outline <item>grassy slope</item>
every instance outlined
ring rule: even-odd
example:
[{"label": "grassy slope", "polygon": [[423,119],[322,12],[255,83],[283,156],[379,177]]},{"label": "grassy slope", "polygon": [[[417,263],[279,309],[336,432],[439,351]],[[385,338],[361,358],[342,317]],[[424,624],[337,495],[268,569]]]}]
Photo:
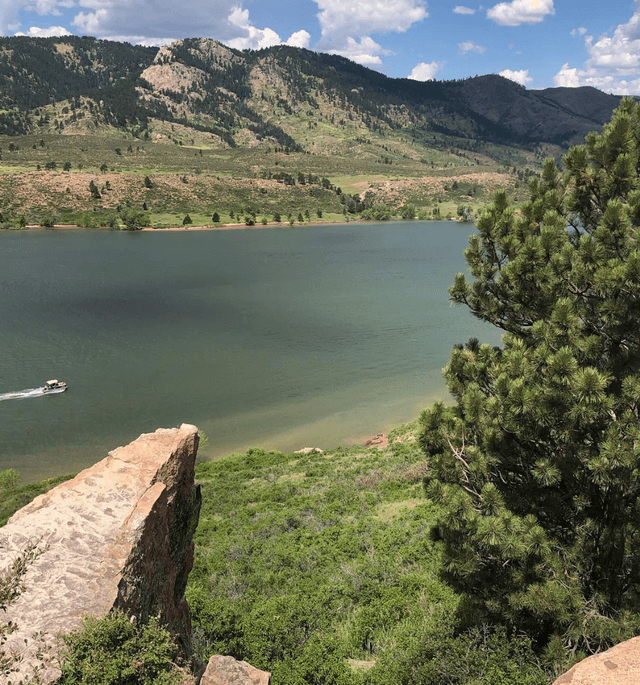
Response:
[{"label": "grassy slope", "polygon": [[517,683],[548,683],[525,640],[512,641],[489,628],[470,634],[455,635],[460,600],[439,578],[439,547],[429,536],[435,508],[423,496],[424,457],[415,443],[415,425],[393,431],[391,439],[401,435],[404,441],[383,449],[358,447],[304,455],[255,450],[199,465],[196,476],[203,486],[203,508],[196,538],[196,562],[189,581],[188,598],[192,610],[197,648],[202,658],[214,653],[231,654],[273,674],[272,685],[331,683],[376,684]]},{"label": "grassy slope", "polygon": [[[518,168],[526,162],[533,167],[538,162],[533,154],[521,153],[510,167],[512,149],[492,147],[505,157],[503,164],[480,152],[466,157],[436,149],[429,152],[411,145],[403,132],[395,132],[384,139],[364,143],[343,139],[339,155],[331,147],[314,154],[277,152],[269,148],[227,149],[215,146],[213,138],[176,125],[156,122],[149,140],[142,140],[130,134],[105,127],[98,132],[65,130],[65,135],[46,133],[26,136],[0,137],[0,209],[5,223],[16,224],[21,214],[29,224],[40,223],[45,216],[52,213],[57,223],[81,223],[82,214],[116,210],[118,206],[142,210],[145,202],[154,226],[180,225],[186,212],[211,216],[215,210],[224,222],[231,221],[230,214],[243,216],[250,210],[270,218],[276,212],[297,216],[298,212],[343,214],[339,196],[316,185],[287,185],[263,177],[284,172],[297,179],[298,173],[326,177],[346,192],[361,194],[372,191],[378,201],[396,209],[406,201],[431,214],[431,208],[439,204],[443,216],[460,204],[479,210],[497,187],[508,187],[516,200],[525,187],[513,172],[516,161]],[[102,198],[92,199],[89,188],[91,180],[101,189]],[[144,176],[153,178],[154,189],[144,188]],[[56,163],[56,170],[46,170],[46,164]],[[62,171],[65,163],[72,165],[69,172]]]}]

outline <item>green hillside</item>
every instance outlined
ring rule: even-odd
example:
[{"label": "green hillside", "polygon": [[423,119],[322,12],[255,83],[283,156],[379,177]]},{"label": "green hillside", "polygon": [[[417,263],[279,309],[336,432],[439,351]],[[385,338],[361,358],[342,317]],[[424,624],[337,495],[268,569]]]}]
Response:
[{"label": "green hillside", "polygon": [[560,159],[563,149],[606,121],[619,99],[592,89],[530,91],[497,75],[452,82],[424,82],[390,78],[338,56],[281,46],[255,51],[237,51],[209,39],[184,39],[158,49],[83,37],[38,38],[0,37],[0,226],[11,227],[58,224],[128,226],[136,212],[135,225],[180,226],[187,215],[197,224],[211,224],[216,214],[222,223],[269,222],[278,219],[339,218],[361,216],[416,216],[427,218],[475,214],[497,188],[506,188],[516,201],[523,199],[527,181],[548,155]]}]

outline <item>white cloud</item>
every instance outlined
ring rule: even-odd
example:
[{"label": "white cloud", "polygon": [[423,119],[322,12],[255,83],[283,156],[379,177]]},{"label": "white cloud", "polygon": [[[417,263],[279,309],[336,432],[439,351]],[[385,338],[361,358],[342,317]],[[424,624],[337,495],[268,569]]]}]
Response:
[{"label": "white cloud", "polygon": [[322,31],[322,36],[325,41],[334,42],[340,42],[348,36],[364,37],[372,33],[405,32],[415,23],[428,17],[425,0],[351,0],[347,3],[343,0],[315,0],[320,10],[318,17]]},{"label": "white cloud", "polygon": [[486,51],[485,47],[478,44],[475,44],[471,41],[467,41],[458,44],[458,49],[463,53],[471,52],[475,52],[478,54],[482,54]]},{"label": "white cloud", "polygon": [[405,32],[415,23],[428,17],[425,0],[349,0],[314,0],[319,8],[318,17],[322,34],[317,49],[332,54],[339,54],[363,65],[372,66],[383,64],[380,55],[392,54],[370,37],[374,33]]},{"label": "white cloud", "polygon": [[640,11],[636,11],[631,18],[628,23],[619,25],[611,37],[605,36],[594,43],[592,36],[586,36],[585,43],[589,53],[588,65],[593,68],[603,68],[617,71],[617,73],[627,75],[640,68]]},{"label": "white cloud", "polygon": [[471,15],[475,14],[476,10],[465,6],[456,6],[452,11],[457,14],[467,15]]},{"label": "white cloud", "polygon": [[559,72],[554,76],[553,80],[556,87],[576,87],[581,86],[577,68],[569,68],[569,63],[565,63]]},{"label": "white cloud", "polygon": [[441,68],[442,64],[435,61],[430,63],[421,62],[415,66],[410,74],[407,78],[418,81],[424,81],[433,80],[437,72]]},{"label": "white cloud", "polygon": [[274,46],[282,43],[280,37],[276,32],[269,28],[259,29],[253,26],[249,20],[249,10],[241,10],[240,7],[235,7],[228,17],[229,22],[247,33],[245,36],[232,39],[227,42],[228,46],[237,49],[259,49]]},{"label": "white cloud", "polygon": [[512,0],[512,2],[502,2],[487,10],[487,17],[492,20],[501,25],[512,26],[518,26],[524,24],[531,24],[543,21],[545,16],[555,14],[553,0]]},{"label": "white cloud", "polygon": [[525,86],[533,81],[533,78],[528,76],[528,70],[520,70],[516,71],[508,69],[499,72],[499,75],[511,80],[521,85]]},{"label": "white cloud", "polygon": [[326,51],[330,54],[336,54],[345,57],[365,66],[381,65],[382,61],[379,55],[388,55],[391,51],[385,49],[368,36],[361,37],[360,43],[349,35],[340,49],[331,49]]},{"label": "white cloud", "polygon": [[295,47],[304,48],[308,48],[310,43],[311,35],[305,30],[299,30],[291,35],[286,42],[287,45]]},{"label": "white cloud", "polygon": [[[260,28],[253,25],[248,10],[241,8],[241,0],[209,0],[205,3],[200,0],[180,0],[180,11],[176,12],[176,0],[84,0],[29,0],[33,2],[54,3],[61,7],[65,3],[77,4],[82,10],[77,13],[72,22],[78,33],[88,34],[103,38],[123,40],[145,45],[163,45],[179,38],[201,36],[214,38],[236,49],[257,49],[284,43],[276,31],[268,27]],[[312,36],[306,31],[302,30],[294,32],[286,42],[293,46],[307,47]]]},{"label": "white cloud", "polygon": [[174,42],[180,39],[176,37],[164,37],[148,38],[144,36],[118,35],[111,35],[106,38],[111,41],[122,42],[128,42],[134,45],[139,45],[149,47],[160,47]]},{"label": "white cloud", "polygon": [[72,25],[79,29],[81,33],[86,34],[99,36],[101,33],[101,25],[108,17],[108,10],[103,8],[102,9],[98,9],[93,12],[81,12],[76,15],[72,21]]},{"label": "white cloud", "polygon": [[67,29],[61,26],[53,26],[46,28],[31,26],[27,32],[18,32],[14,34],[18,36],[39,37],[45,38],[46,37],[55,37],[59,36],[72,35]]},{"label": "white cloud", "polygon": [[41,16],[48,15],[54,15],[59,16],[61,13],[59,9],[57,0],[36,0],[36,2],[28,4],[25,8],[26,11],[35,12]]},{"label": "white cloud", "polygon": [[606,92],[622,95],[640,95],[640,77],[629,79],[599,73],[593,69],[586,69],[570,68],[566,62],[554,77],[553,79],[555,87],[573,87],[590,86]]},{"label": "white cloud", "polygon": [[554,77],[554,85],[559,86],[575,87],[582,86],[591,86],[610,93],[621,94],[640,95],[640,3],[636,3],[636,10],[628,22],[618,25],[612,35],[603,35],[596,41],[582,26],[571,33],[584,37],[588,57],[582,67],[570,67],[566,62]]},{"label": "white cloud", "polygon": [[[57,3],[59,7],[64,7],[64,3],[74,2],[79,10],[72,23],[77,33],[86,33],[102,38],[120,37],[127,40],[149,44],[163,44],[169,35],[177,38],[192,37],[213,37],[225,43],[237,38],[243,38],[253,44],[270,43],[271,29],[259,29],[252,27],[256,31],[264,31],[263,35],[254,33],[247,28],[252,22],[245,22],[244,27],[228,20],[237,11],[242,12],[240,6],[241,0],[180,0],[179,6],[172,0],[63,0]],[[8,3],[0,1],[0,33],[2,29],[2,6]],[[49,2],[54,0],[29,0],[33,5],[36,1]]]},{"label": "white cloud", "polygon": [[[59,16],[61,13],[59,8],[67,8],[75,6],[75,0],[5,0],[0,2],[0,35],[8,35],[21,29],[20,12],[24,10],[29,12],[36,13],[42,16],[48,15]],[[30,35],[21,32],[20,35]]]}]

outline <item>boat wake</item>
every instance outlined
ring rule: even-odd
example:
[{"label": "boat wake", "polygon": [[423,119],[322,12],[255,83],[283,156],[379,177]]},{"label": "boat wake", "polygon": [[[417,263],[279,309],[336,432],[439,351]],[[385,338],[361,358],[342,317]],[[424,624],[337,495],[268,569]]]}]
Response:
[{"label": "boat wake", "polygon": [[33,397],[37,397],[46,394],[43,387],[37,387],[39,388],[28,389],[20,391],[13,392],[0,394],[0,401],[7,400],[19,399],[23,399]]}]

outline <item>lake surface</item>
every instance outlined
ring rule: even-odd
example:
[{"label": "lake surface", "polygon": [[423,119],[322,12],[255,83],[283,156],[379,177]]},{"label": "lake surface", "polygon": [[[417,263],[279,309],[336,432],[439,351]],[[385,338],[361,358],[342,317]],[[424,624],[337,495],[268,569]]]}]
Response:
[{"label": "lake surface", "polygon": [[472,226],[450,222],[404,222],[217,231],[145,232],[50,230],[0,233],[0,394],[36,388],[52,377],[67,381],[68,393],[0,401],[0,469],[17,468],[26,481],[81,469],[106,456],[107,451],[157,428],[192,422],[207,433],[210,443],[202,454],[212,457],[256,446],[289,450],[308,446],[331,447],[355,442],[414,418],[436,398],[448,398],[441,374],[453,344],[475,336],[496,345],[499,333],[474,318],[466,308],[450,306],[447,291],[457,272],[465,269],[463,254]]}]

